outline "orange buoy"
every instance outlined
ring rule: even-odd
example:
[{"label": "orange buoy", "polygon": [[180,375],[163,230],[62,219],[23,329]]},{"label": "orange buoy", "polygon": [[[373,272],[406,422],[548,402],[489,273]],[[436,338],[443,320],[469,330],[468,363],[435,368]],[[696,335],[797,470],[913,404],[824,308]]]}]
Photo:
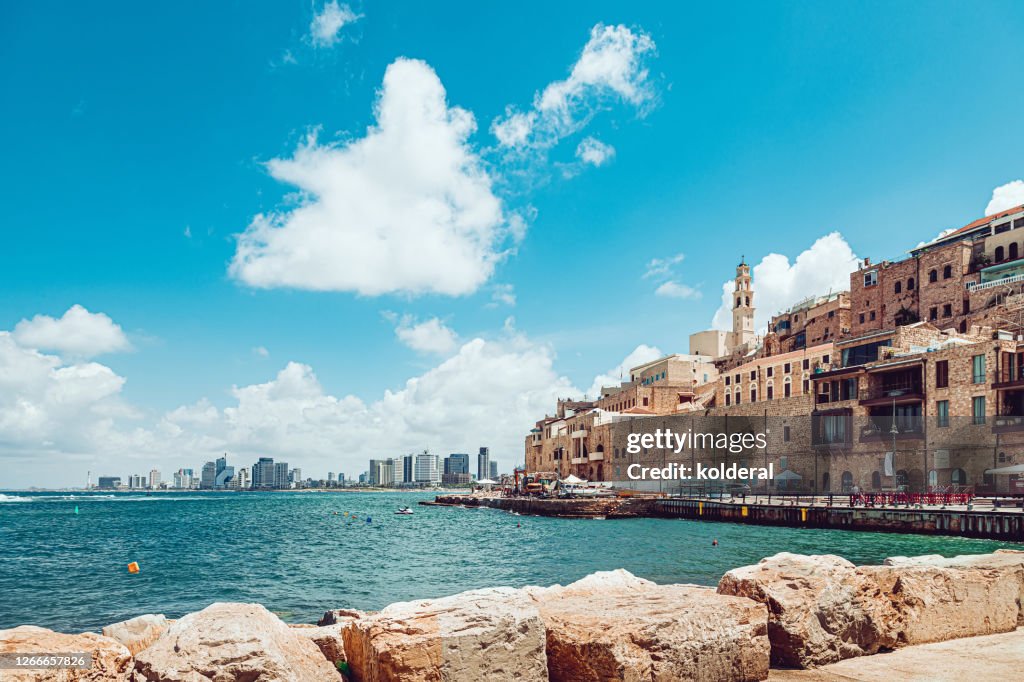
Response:
[{"label": "orange buoy", "polygon": [[138,562],[132,562],[127,565],[128,572],[132,574],[136,574],[140,572],[140,568]]}]

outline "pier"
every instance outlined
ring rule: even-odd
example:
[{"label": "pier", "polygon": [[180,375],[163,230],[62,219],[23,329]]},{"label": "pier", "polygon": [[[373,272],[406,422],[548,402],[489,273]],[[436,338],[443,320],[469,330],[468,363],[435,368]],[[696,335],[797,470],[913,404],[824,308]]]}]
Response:
[{"label": "pier", "polygon": [[1024,512],[1018,507],[997,506],[990,500],[975,500],[969,504],[932,506],[890,504],[870,506],[850,504],[850,496],[798,496],[779,498],[755,497],[724,499],[681,497],[656,497],[550,498],[465,495],[440,495],[433,502],[425,501],[420,504],[440,506],[486,507],[527,515],[567,518],[680,518],[701,521],[812,528],[957,536],[1005,541],[1024,542]]}]

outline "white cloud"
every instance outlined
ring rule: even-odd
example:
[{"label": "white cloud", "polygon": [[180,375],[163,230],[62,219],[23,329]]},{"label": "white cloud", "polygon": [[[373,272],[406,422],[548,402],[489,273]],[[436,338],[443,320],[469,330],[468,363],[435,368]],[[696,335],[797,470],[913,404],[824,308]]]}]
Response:
[{"label": "white cloud", "polygon": [[396,327],[395,331],[396,335],[403,344],[416,351],[424,353],[447,354],[453,351],[458,345],[458,338],[456,333],[435,317],[422,322],[417,322],[412,316],[406,315],[401,318]]},{"label": "white cloud", "polygon": [[289,361],[270,381],[231,388],[229,405],[219,408],[205,398],[154,417],[133,409],[120,399],[125,379],[98,363],[72,363],[17,345],[7,331],[0,334],[0,456],[18,461],[7,481],[12,485],[84,483],[86,469],[108,473],[141,473],[155,467],[166,474],[180,467],[195,467],[225,451],[235,466],[247,466],[265,454],[304,468],[308,475],[325,475],[328,470],[362,471],[368,458],[393,456],[426,448],[439,454],[487,445],[505,468],[523,460],[523,437],[539,416],[552,410],[557,398],[579,395],[579,390],[555,371],[553,350],[516,332],[510,320],[498,338],[468,340],[443,362],[369,402],[353,395],[333,395],[322,386],[310,365]]},{"label": "white cloud", "polygon": [[667,277],[671,275],[675,266],[682,262],[685,258],[685,254],[681,253],[664,258],[653,258],[647,263],[643,279]]},{"label": "white cloud", "polygon": [[602,387],[618,386],[621,382],[629,380],[632,368],[663,357],[661,350],[656,347],[641,344],[626,356],[621,363],[606,372],[595,377],[587,394],[589,398],[593,399],[600,395]]},{"label": "white cloud", "polygon": [[992,197],[985,210],[985,215],[988,216],[1024,204],[1024,180],[1018,179],[997,187],[993,190]]},{"label": "white cloud", "polygon": [[495,307],[499,305],[516,306],[517,299],[513,284],[495,283],[492,288],[491,302],[487,307]]},{"label": "white cloud", "polygon": [[685,284],[682,284],[675,281],[668,281],[663,283],[656,289],[655,294],[664,297],[693,300],[701,298],[702,294],[700,290]]},{"label": "white cloud", "polygon": [[626,102],[644,112],[644,107],[653,100],[654,90],[648,78],[647,60],[655,50],[655,43],[649,35],[641,30],[633,30],[623,25],[611,26],[597,24],[591,29],[590,38],[566,79],[553,82],[535,95],[532,108],[522,112],[511,106],[506,108],[505,114],[492,122],[491,131],[503,147],[515,149],[531,148],[543,150],[556,144],[562,139],[581,129],[603,105],[610,101]]},{"label": "white cloud", "polygon": [[370,296],[388,293],[464,295],[476,291],[492,274],[496,263],[505,256],[504,249],[522,237],[526,225],[514,215],[506,215],[501,200],[492,192],[492,180],[467,142],[476,125],[472,113],[447,104],[444,86],[429,64],[401,58],[387,68],[376,109],[377,123],[361,138],[337,145],[320,145],[313,136],[289,158],[270,161],[267,168],[275,179],[299,187],[305,200],[295,209],[256,215],[239,239],[230,274],[252,287],[288,287],[316,290],[351,291]]},{"label": "white cloud", "polygon": [[[857,267],[857,258],[840,232],[832,232],[816,240],[810,248],[800,253],[792,264],[786,256],[775,253],[768,254],[757,264],[752,267],[753,286],[755,293],[755,330],[760,334],[766,329],[772,315],[782,311],[808,296],[825,294],[849,289],[849,276]],[[722,285],[722,303],[714,316],[712,326],[717,329],[730,330],[732,325],[731,306],[735,282],[731,279]]]},{"label": "white cloud", "polygon": [[59,318],[38,314],[30,320],[23,320],[17,324],[13,332],[13,339],[24,348],[52,351],[76,357],[86,358],[104,354],[131,350],[131,345],[121,327],[113,322],[110,317],[102,313],[92,313],[76,303]]},{"label": "white cloud", "polygon": [[257,346],[252,349],[253,354],[260,357],[266,358],[270,355],[269,351],[266,347],[262,346]]},{"label": "white cloud", "polygon": [[[339,4],[336,0],[332,0],[323,5],[320,11],[315,13],[310,25],[310,40],[315,47],[331,47],[341,40],[341,31],[343,27],[358,20],[362,16],[357,14],[346,4]],[[289,52],[285,52],[286,61],[291,56]]]},{"label": "white cloud", "polygon": [[612,146],[602,142],[592,137],[587,137],[578,144],[576,152],[576,156],[581,162],[599,167],[611,161],[615,154],[615,150]]}]

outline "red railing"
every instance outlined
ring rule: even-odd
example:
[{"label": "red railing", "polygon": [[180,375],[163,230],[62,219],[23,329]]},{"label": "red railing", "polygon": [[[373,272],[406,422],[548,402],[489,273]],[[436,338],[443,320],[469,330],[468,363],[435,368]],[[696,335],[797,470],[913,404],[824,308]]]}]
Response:
[{"label": "red railing", "polygon": [[934,492],[922,493],[887,492],[883,493],[859,493],[850,495],[850,506],[903,505],[967,505],[974,499],[974,492],[946,493]]}]

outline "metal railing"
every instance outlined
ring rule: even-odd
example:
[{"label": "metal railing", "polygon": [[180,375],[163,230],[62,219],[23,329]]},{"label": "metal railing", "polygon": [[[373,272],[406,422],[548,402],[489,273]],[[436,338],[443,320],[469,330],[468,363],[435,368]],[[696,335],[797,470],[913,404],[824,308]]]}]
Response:
[{"label": "metal railing", "polygon": [[998,287],[1002,287],[1018,283],[1024,282],[1024,274],[1002,278],[1001,279],[983,283],[977,282],[968,282],[964,285],[968,291],[972,292],[990,289]]}]

